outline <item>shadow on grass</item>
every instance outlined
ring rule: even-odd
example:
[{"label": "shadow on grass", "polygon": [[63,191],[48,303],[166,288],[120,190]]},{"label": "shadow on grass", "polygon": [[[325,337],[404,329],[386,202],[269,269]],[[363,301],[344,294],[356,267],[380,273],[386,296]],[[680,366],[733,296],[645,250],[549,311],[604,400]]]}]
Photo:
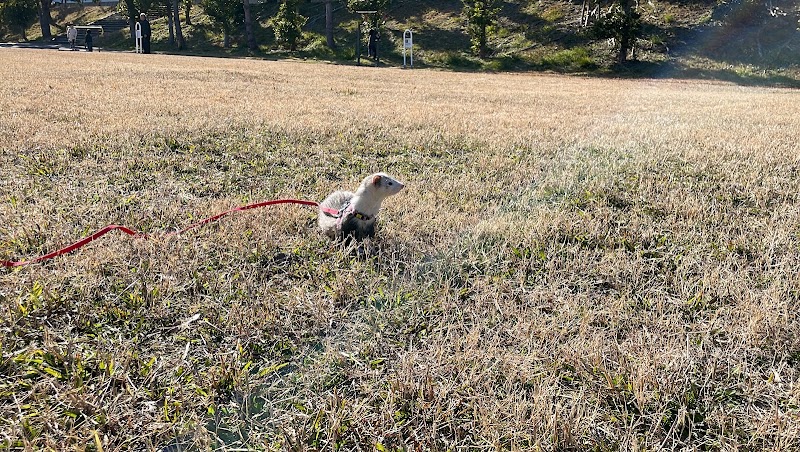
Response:
[{"label": "shadow on grass", "polygon": [[771,71],[745,71],[734,66],[729,69],[694,67],[678,62],[658,62],[629,61],[624,64],[617,64],[608,69],[599,71],[594,74],[602,77],[635,79],[642,78],[700,80],[729,82],[742,86],[766,86],[796,88],[800,88],[800,79],[788,75],[776,74]]}]

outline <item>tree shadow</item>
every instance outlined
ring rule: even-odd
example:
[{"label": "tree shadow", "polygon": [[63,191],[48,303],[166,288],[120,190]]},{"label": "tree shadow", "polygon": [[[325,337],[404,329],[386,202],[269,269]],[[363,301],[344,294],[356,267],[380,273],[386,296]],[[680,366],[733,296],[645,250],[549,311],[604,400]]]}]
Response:
[{"label": "tree shadow", "polygon": [[763,72],[743,72],[735,69],[694,67],[676,61],[658,62],[636,61],[629,61],[623,64],[614,65],[606,73],[599,73],[595,75],[606,78],[641,79],[645,78],[719,81],[733,83],[740,86],[759,87],[775,87],[800,88],[800,80],[786,75]]}]

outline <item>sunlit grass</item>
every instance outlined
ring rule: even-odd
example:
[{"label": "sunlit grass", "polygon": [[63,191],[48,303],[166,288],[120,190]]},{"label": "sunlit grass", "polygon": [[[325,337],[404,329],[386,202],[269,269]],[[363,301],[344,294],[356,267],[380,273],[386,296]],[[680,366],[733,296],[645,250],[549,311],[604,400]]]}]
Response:
[{"label": "sunlit grass", "polygon": [[385,202],[375,249],[366,259],[333,246],[313,228],[314,210],[282,206],[239,214],[181,236],[151,241],[111,235],[69,256],[0,274],[0,445],[63,450],[100,441],[105,450],[158,448],[170,445],[264,449],[418,449],[613,450],[698,448],[791,450],[800,446],[798,400],[800,226],[797,91],[681,81],[636,81],[539,75],[481,74],[170,56],[4,50],[0,70],[0,259],[25,259],[51,251],[111,222],[153,233],[174,229],[239,204],[283,197],[319,200],[336,188],[352,189],[368,172],[387,171],[407,183],[407,190]]}]

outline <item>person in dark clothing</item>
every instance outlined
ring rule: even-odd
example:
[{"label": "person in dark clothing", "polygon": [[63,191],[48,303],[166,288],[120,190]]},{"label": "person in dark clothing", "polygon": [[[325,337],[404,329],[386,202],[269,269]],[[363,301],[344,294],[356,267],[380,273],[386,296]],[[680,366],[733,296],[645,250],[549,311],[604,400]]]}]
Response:
[{"label": "person in dark clothing", "polygon": [[149,22],[145,13],[141,13],[139,22],[140,22],[142,41],[142,52],[145,54],[151,54],[151,28]]},{"label": "person in dark clothing", "polygon": [[369,30],[368,47],[368,54],[370,58],[377,60],[377,42],[380,38],[377,28],[372,28]]},{"label": "person in dark clothing", "polygon": [[86,30],[85,39],[85,45],[86,49],[88,52],[92,52],[93,48],[93,40],[91,28]]}]

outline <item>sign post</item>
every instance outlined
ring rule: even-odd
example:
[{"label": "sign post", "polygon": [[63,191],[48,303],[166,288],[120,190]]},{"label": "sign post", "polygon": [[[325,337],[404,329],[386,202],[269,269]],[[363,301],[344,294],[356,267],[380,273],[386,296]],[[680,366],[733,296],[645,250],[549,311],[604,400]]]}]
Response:
[{"label": "sign post", "polygon": [[142,37],[141,24],[138,20],[135,25],[135,53],[143,53],[143,46],[142,42],[143,38]]},{"label": "sign post", "polygon": [[403,68],[406,68],[406,52],[408,51],[410,59],[410,67],[413,67],[413,32],[409,29],[405,29],[403,36]]}]

